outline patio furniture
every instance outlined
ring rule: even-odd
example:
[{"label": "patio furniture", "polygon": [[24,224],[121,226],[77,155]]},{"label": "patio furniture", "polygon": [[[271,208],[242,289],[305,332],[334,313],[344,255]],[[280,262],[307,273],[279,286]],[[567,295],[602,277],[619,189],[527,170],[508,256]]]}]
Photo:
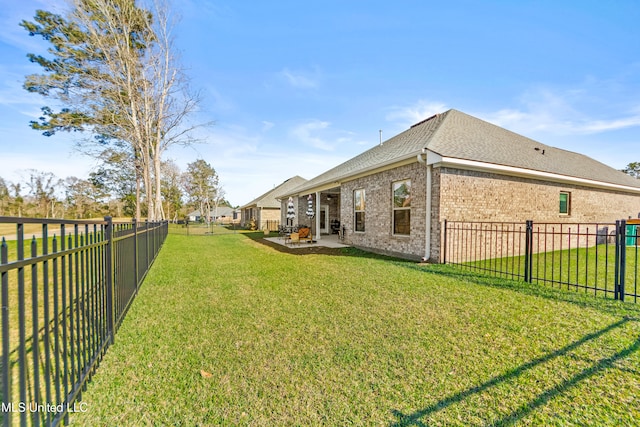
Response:
[{"label": "patio furniture", "polygon": [[279,230],[279,237],[284,239],[285,243],[289,240],[290,234],[297,231],[297,227],[295,226],[280,226],[278,232]]},{"label": "patio furniture", "polygon": [[309,243],[313,243],[313,239],[312,237],[311,230],[312,229],[304,227],[306,228],[301,228],[298,230],[299,238],[300,241],[305,241]]},{"label": "patio furniture", "polygon": [[[288,240],[291,245],[292,244],[298,244],[300,243],[300,239],[299,234],[300,233],[294,232],[290,234]],[[287,241],[287,240],[285,240],[285,245]]]}]

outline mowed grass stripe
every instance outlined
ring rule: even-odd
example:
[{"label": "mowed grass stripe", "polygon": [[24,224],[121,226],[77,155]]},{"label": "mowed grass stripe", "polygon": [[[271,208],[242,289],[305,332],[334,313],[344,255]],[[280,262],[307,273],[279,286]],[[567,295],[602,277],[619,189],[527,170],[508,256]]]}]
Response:
[{"label": "mowed grass stripe", "polygon": [[285,254],[239,234],[207,238],[170,235],[89,388],[83,395],[88,412],[74,415],[71,423],[86,425],[416,425],[527,425],[630,425],[640,418],[640,364],[637,309],[602,310],[598,304],[568,302],[549,293],[540,296],[519,290],[517,286],[482,285],[439,268],[422,268],[413,263],[370,256],[355,250],[345,250],[343,256]]}]

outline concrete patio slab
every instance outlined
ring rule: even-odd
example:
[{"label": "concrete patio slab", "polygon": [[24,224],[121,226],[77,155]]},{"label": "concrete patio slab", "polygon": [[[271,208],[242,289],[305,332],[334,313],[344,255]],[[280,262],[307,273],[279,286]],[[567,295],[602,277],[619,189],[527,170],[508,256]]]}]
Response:
[{"label": "concrete patio slab", "polygon": [[340,248],[346,248],[351,246],[345,244],[340,241],[337,235],[323,235],[320,239],[314,240],[314,243],[303,242],[296,244],[285,243],[285,239],[282,237],[265,237],[265,240],[284,246],[291,249],[315,247]]}]

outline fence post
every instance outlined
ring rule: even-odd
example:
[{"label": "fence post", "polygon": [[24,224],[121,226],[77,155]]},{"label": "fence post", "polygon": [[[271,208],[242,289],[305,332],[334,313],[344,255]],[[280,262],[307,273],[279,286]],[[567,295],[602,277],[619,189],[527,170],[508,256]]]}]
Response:
[{"label": "fence post", "polygon": [[624,301],[625,287],[626,263],[626,220],[618,220],[616,223],[616,236],[615,265],[614,299]]},{"label": "fence post", "polygon": [[[2,301],[2,403],[6,408],[12,400],[11,393],[11,380],[10,357],[10,345],[9,341],[10,337],[9,322],[9,291],[8,272],[4,271],[0,274]],[[0,248],[0,265],[8,264],[8,246],[4,237],[2,237]],[[11,413],[4,413],[3,426],[9,426],[11,421]]]},{"label": "fence post", "polygon": [[443,253],[442,260],[443,264],[447,264],[447,221],[446,218],[443,222],[443,245],[442,249]]},{"label": "fence post", "polygon": [[146,256],[145,275],[148,270],[150,262],[149,259],[149,221],[147,218],[145,221],[145,245],[146,251],[145,249]]},{"label": "fence post", "polygon": [[532,269],[533,261],[532,263],[533,233],[533,220],[526,220],[525,246],[525,265],[524,278],[525,282],[532,283]]},{"label": "fence post", "polygon": [[106,241],[105,258],[105,269],[106,301],[107,305],[106,310],[107,317],[108,339],[112,345],[114,342],[114,336],[115,330],[114,326],[113,305],[113,261],[112,257],[113,245],[113,224],[111,216],[105,216],[104,219],[107,223],[105,227],[104,237]]},{"label": "fence post", "polygon": [[134,246],[134,259],[135,281],[135,292],[137,295],[139,280],[139,268],[138,264],[139,264],[138,258],[137,231],[137,218],[133,218],[132,221],[133,232]]}]

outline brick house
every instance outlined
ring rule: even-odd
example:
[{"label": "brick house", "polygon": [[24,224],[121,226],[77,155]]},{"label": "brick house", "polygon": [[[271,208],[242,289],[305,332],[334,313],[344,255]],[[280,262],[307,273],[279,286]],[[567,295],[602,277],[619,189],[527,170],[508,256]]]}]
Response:
[{"label": "brick house", "polygon": [[306,179],[299,176],[294,176],[248,203],[240,207],[241,215],[241,226],[248,226],[253,219],[258,230],[263,230],[268,227],[271,230],[277,230],[281,216],[281,206],[280,202],[277,198],[281,193],[289,191],[297,187],[306,182]]},{"label": "brick house", "polygon": [[[239,211],[233,208],[226,206],[220,206],[216,208],[212,208],[209,212],[208,218],[213,221],[215,221],[224,224],[237,223],[239,220]],[[206,219],[201,216],[199,209],[187,214],[187,219],[190,221],[203,221]]]},{"label": "brick house", "polygon": [[438,262],[441,258],[441,229],[443,221],[488,221],[521,222],[530,219],[540,222],[608,222],[640,215],[640,181],[584,155],[548,146],[456,110],[449,110],[414,125],[409,129],[283,194],[281,220],[283,224],[288,196],[294,197],[299,223],[307,223],[306,200],[311,193],[316,211],[314,228],[324,233],[331,233],[329,225],[339,222],[345,229],[345,242],[367,250],[413,259],[425,258]]}]

